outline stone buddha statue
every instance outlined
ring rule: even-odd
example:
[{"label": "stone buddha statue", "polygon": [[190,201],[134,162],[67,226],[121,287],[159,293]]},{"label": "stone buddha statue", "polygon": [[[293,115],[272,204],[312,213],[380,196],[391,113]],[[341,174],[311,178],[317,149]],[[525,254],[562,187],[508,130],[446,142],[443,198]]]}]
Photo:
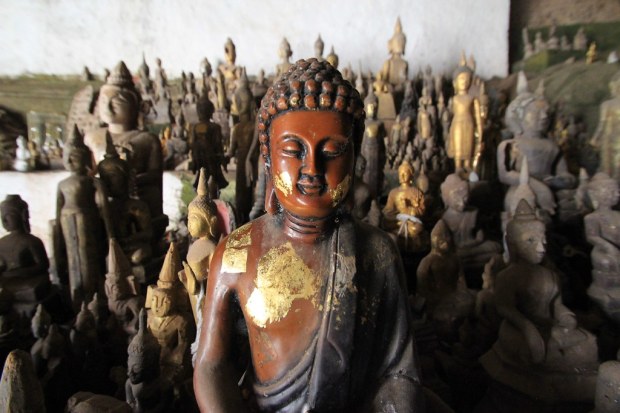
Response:
[{"label": "stone buddha statue", "polygon": [[119,157],[113,145],[110,135],[108,134],[108,145],[106,154],[97,167],[99,175],[109,197],[108,202],[109,213],[111,217],[112,234],[109,235],[116,238],[124,252],[135,266],[140,264],[152,256],[151,241],[154,243],[150,212],[147,204],[136,197],[131,197],[131,171],[127,161]]},{"label": "stone buddha statue", "polygon": [[387,135],[386,129],[383,122],[377,119],[378,101],[372,89],[370,89],[368,95],[364,101],[366,116],[364,133],[362,142],[361,153],[367,161],[366,168],[364,175],[364,181],[369,185],[373,198],[379,197],[382,193],[384,176],[383,170],[386,160],[386,153],[384,139]]},{"label": "stone buddha statue", "polygon": [[107,124],[107,128],[97,129],[87,133],[84,138],[84,142],[92,151],[96,162],[103,160],[106,152],[106,133],[110,134],[114,145],[120,156],[128,161],[130,166],[135,172],[135,181],[138,197],[148,205],[153,223],[153,233],[162,236],[168,222],[167,216],[163,215],[162,194],[163,157],[161,144],[157,136],[148,132],[137,129],[138,113],[141,106],[141,98],[134,85],[131,74],[123,62],[120,62],[109,77],[106,83],[101,88],[97,103],[101,120]]},{"label": "stone buddha statue", "polygon": [[161,348],[157,340],[150,331],[147,325],[147,315],[146,310],[142,309],[139,314],[139,327],[136,334],[131,341],[127,349],[127,380],[125,386],[126,402],[130,405],[134,412],[163,412],[170,408],[171,398],[171,383],[162,374],[159,364]]},{"label": "stone buddha statue", "polygon": [[[219,243],[211,262],[194,376],[195,393],[200,410],[241,411],[251,402],[260,411],[298,412],[303,411],[381,411],[387,408],[401,413],[421,410],[421,396],[403,275],[398,251],[387,235],[378,229],[351,219],[347,209],[351,191],[355,155],[363,133],[363,105],[356,90],[329,64],[310,59],[297,61],[291,69],[276,81],[264,98],[258,116],[259,139],[267,176],[266,206],[267,214],[237,229]],[[238,352],[249,345],[248,364]],[[242,333],[235,327],[240,324],[247,326],[247,333]]]},{"label": "stone buddha statue", "polygon": [[522,85],[526,89],[511,102],[506,110],[505,121],[514,138],[502,141],[497,148],[497,157],[498,175],[500,182],[512,187],[519,184],[519,174],[522,158],[526,157],[530,176],[529,184],[536,195],[537,206],[544,210],[551,212],[557,208],[555,197],[558,190],[571,189],[575,183],[575,177],[569,172],[562,152],[558,145],[544,135],[548,126],[548,110],[549,106],[543,95],[542,87],[534,94],[526,91],[528,86]]},{"label": "stone buddha statue", "polygon": [[594,246],[591,253],[592,268],[592,283],[588,289],[588,294],[603,311],[608,316],[616,322],[620,322],[619,299],[620,289],[620,212],[611,208],[616,206],[619,198],[618,181],[601,172],[595,175],[587,185],[587,194],[594,208],[593,212],[584,217],[586,240]]},{"label": "stone buddha statue", "polygon": [[587,402],[593,400],[598,366],[596,339],[592,334],[578,326],[575,315],[562,302],[558,275],[541,264],[546,252],[545,224],[537,219],[531,206],[525,201],[521,201],[513,218],[507,225],[505,238],[510,258],[508,266],[497,274],[495,282],[495,302],[498,313],[503,319],[499,331],[499,337],[493,348],[480,359],[484,368],[491,378],[529,397],[549,403],[564,403],[572,401]]},{"label": "stone buddha statue", "polygon": [[449,157],[454,159],[456,170],[463,168],[471,172],[473,166],[473,162],[476,155],[480,153],[480,142],[482,142],[482,119],[480,113],[480,104],[477,98],[472,97],[469,93],[469,89],[472,83],[473,71],[462,58],[459,66],[455,71],[453,75],[453,82],[455,93],[452,99],[452,119],[449,131],[449,140],[447,143],[447,152]]},{"label": "stone buddha statue", "polygon": [[280,59],[280,63],[277,64],[276,69],[276,77],[280,76],[286,72],[292,64],[290,62],[290,58],[293,53],[290,45],[287,39],[284,37],[281,42],[278,51],[278,55]]},{"label": "stone buddha statue", "polygon": [[492,256],[501,251],[501,246],[497,242],[490,240],[485,240],[485,236],[478,223],[478,209],[468,206],[469,196],[469,183],[455,173],[447,176],[445,180],[440,187],[441,197],[446,207],[442,218],[452,233],[457,252],[465,270],[473,268],[481,269]]},{"label": "stone buddha statue", "polygon": [[319,34],[317,39],[314,44],[314,57],[319,61],[323,61],[324,43],[320,35],[321,34]]},{"label": "stone buddha statue", "polygon": [[429,244],[428,233],[425,231],[422,219],[426,212],[424,194],[413,184],[414,176],[414,171],[411,165],[408,161],[404,161],[398,168],[399,187],[393,189],[389,192],[386,204],[382,211],[384,218],[384,228],[395,235],[399,246],[403,251],[410,252],[418,252],[427,249]]},{"label": "stone buddha statue", "polygon": [[[57,193],[56,225],[60,226],[65,248],[69,279],[69,288],[74,310],[78,310],[81,303],[90,297],[101,288],[102,270],[105,254],[105,245],[106,233],[112,233],[111,224],[112,218],[109,214],[106,192],[98,179],[89,176],[88,167],[92,155],[76,126],[71,138],[65,145],[63,159],[66,169],[70,171],[71,175],[59,183]],[[64,261],[64,257],[57,257],[56,262]]]},{"label": "stone buddha statue", "polygon": [[227,97],[232,96],[235,88],[235,82],[240,76],[242,68],[236,65],[236,47],[231,38],[227,38],[224,48],[225,54],[225,62],[220,64],[218,67],[218,71],[222,73],[224,77],[225,88]]},{"label": "stone buddha statue", "polygon": [[620,180],[620,166],[617,159],[620,153],[620,146],[617,137],[620,132],[620,70],[610,79],[609,86],[611,99],[603,102],[600,107],[599,123],[590,143],[600,151],[600,165],[599,170],[605,173],[616,180]]},{"label": "stone buddha statue", "polygon": [[388,50],[391,57],[386,61],[384,63],[380,72],[387,83],[389,83],[395,92],[404,90],[404,84],[408,78],[408,62],[402,58],[404,53],[406,44],[406,37],[402,30],[400,18],[398,18],[395,25],[393,37],[388,42]]},{"label": "stone buddha statue", "polygon": [[33,314],[38,303],[50,293],[51,285],[48,272],[49,262],[45,248],[41,240],[30,233],[28,205],[19,195],[8,195],[0,204],[0,213],[3,227],[9,233],[0,239],[0,285],[13,295],[13,306],[17,313],[22,313],[29,317]]}]

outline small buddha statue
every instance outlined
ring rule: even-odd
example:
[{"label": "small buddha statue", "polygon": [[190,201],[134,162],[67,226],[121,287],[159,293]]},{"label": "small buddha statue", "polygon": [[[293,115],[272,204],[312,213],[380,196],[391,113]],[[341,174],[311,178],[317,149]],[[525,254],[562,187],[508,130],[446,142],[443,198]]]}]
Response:
[{"label": "small buddha statue", "polygon": [[265,94],[268,88],[267,81],[265,77],[265,71],[261,68],[257,76],[256,80],[251,87],[252,93],[254,97],[257,102],[257,105]]},{"label": "small buddha statue", "polygon": [[534,49],[532,44],[529,40],[528,32],[528,28],[525,26],[522,30],[522,36],[524,48],[523,55],[523,60],[529,59],[534,53]]},{"label": "small buddha statue", "polygon": [[100,289],[102,276],[101,271],[103,265],[105,232],[112,233],[111,220],[107,203],[107,195],[99,180],[90,176],[87,169],[92,155],[76,126],[70,141],[65,144],[63,159],[66,168],[72,174],[58,184],[56,222],[60,227],[63,235],[68,265],[70,295],[75,309],[79,309],[80,303]]},{"label": "small buddha statue", "polygon": [[225,155],[226,160],[234,156],[236,160],[235,187],[235,204],[237,215],[242,223],[247,222],[252,205],[252,193],[251,180],[248,180],[248,174],[255,176],[257,172],[252,158],[256,159],[258,154],[254,158],[251,154],[252,143],[254,136],[255,124],[254,113],[255,113],[253,97],[248,85],[248,80],[244,69],[233,96],[231,111],[234,117],[238,119],[231,132],[231,140],[230,145]]},{"label": "small buddha statue", "polygon": [[[355,154],[363,134],[363,104],[354,88],[328,63],[310,59],[297,61],[287,73],[277,79],[263,99],[258,116],[260,151],[265,160],[267,214],[238,228],[218,244],[211,262],[194,375],[195,394],[200,410],[242,411],[252,402],[258,411],[416,411],[422,408],[403,274],[398,251],[387,235],[380,230],[350,218],[348,204],[352,186]],[[251,363],[253,374],[243,375],[247,363]],[[246,363],[238,351],[248,348]],[[247,326],[247,333],[239,333],[239,324]]]},{"label": "small buddha statue", "polygon": [[446,207],[442,218],[452,233],[458,255],[465,270],[472,268],[482,268],[490,258],[502,249],[496,241],[486,240],[483,232],[479,227],[477,220],[478,210],[468,205],[469,195],[469,187],[468,182],[462,179],[457,173],[448,175],[440,187],[441,197]]},{"label": "small buddha statue", "polygon": [[72,353],[76,360],[79,366],[85,366],[87,364],[87,358],[93,358],[93,352],[98,343],[96,324],[94,316],[87,307],[87,303],[84,302],[79,313],[77,314],[75,322],[71,329],[69,338],[70,338]]},{"label": "small buddha statue", "polygon": [[147,204],[139,199],[131,196],[131,190],[130,186],[131,172],[128,162],[120,158],[114,147],[111,139],[108,134],[108,148],[103,160],[98,165],[99,176],[109,198],[108,203],[109,213],[114,219],[110,220],[113,228],[112,236],[116,238],[124,252],[130,259],[133,265],[137,265],[142,263],[152,256],[151,242],[154,242],[152,233],[150,212]]},{"label": "small buddha statue", "polygon": [[222,128],[211,120],[214,113],[214,107],[210,100],[203,97],[201,97],[197,105],[199,119],[198,123],[190,125],[189,134],[189,140],[192,153],[192,170],[198,179],[198,172],[204,167],[207,173],[207,179],[213,176],[219,190],[224,188],[229,184],[224,175],[222,169],[226,164],[222,142]]},{"label": "small buddha statue", "polygon": [[131,341],[127,349],[128,358],[127,363],[127,378],[125,386],[126,402],[130,405],[134,412],[149,413],[163,412],[170,408],[171,397],[170,384],[166,378],[162,377],[160,370],[160,354],[161,348],[157,340],[150,331],[147,325],[147,312],[142,308],[139,315],[139,329]]},{"label": "small buddha statue", "polygon": [[44,371],[43,350],[43,346],[52,322],[51,316],[49,314],[41,304],[39,304],[31,321],[31,332],[36,340],[30,349],[30,353],[35,370],[38,374]]},{"label": "small buddha statue", "polygon": [[145,55],[143,52],[142,58],[143,56],[142,62],[140,66],[138,71],[139,81],[139,85],[140,91],[143,97],[150,96],[154,93],[154,85],[150,77],[150,68],[146,62]]},{"label": "small buddha statue", "polygon": [[548,39],[546,45],[547,50],[558,50],[559,48],[559,44],[560,42],[556,32],[557,27],[556,27],[555,23],[549,28]]},{"label": "small buddha statue", "polygon": [[169,134],[165,142],[165,151],[164,164],[166,169],[174,169],[185,162],[188,157],[189,147],[187,139],[186,121],[182,110],[179,110],[174,119],[174,123],[164,131],[164,135]]},{"label": "small buddha statue", "polygon": [[458,326],[474,311],[474,295],[467,290],[465,280],[452,238],[452,234],[444,221],[440,219],[435,225],[431,233],[431,252],[423,258],[417,269],[417,286],[416,293],[426,299],[426,307],[429,318],[435,322],[440,336],[454,338],[458,336]]},{"label": "small buddha statue", "polygon": [[151,285],[147,292],[148,328],[158,341],[161,347],[160,360],[161,374],[174,383],[180,383],[191,375],[191,367],[190,344],[195,340],[195,326],[189,305],[188,297],[183,289],[177,275],[181,265],[172,242],[163,265],[156,285]]},{"label": "small buddha statue", "polygon": [[200,293],[204,293],[204,289],[208,275],[209,267],[212,255],[219,240],[221,231],[218,220],[217,207],[209,196],[208,191],[205,172],[202,168],[200,175],[196,196],[188,206],[188,230],[194,240],[190,246],[183,267],[183,271],[178,275],[188,292],[197,326],[200,326],[199,320],[202,315],[202,306],[197,307]]},{"label": "small buddha statue", "polygon": [[526,83],[524,89],[510,104],[506,110],[505,122],[514,137],[500,142],[497,148],[497,159],[498,175],[500,182],[510,186],[518,185],[519,179],[519,172],[523,157],[527,158],[530,178],[528,183],[536,195],[537,206],[546,211],[554,211],[556,207],[555,196],[558,190],[574,188],[575,178],[568,170],[566,162],[561,150],[556,143],[544,136],[548,127],[548,103],[544,97],[542,87],[538,88],[537,93],[528,93]]},{"label": "small buddha statue", "polygon": [[41,384],[35,373],[30,355],[26,352],[20,349],[11,351],[5,361],[0,382],[0,405],[5,412],[26,413],[46,413],[45,398]]},{"label": "small buddha statue", "polygon": [[281,42],[278,51],[278,55],[280,59],[280,63],[277,64],[276,69],[276,77],[278,77],[287,71],[291,65],[290,58],[293,53],[290,45],[287,39],[284,37]]},{"label": "small buddha statue", "polygon": [[620,291],[620,212],[612,209],[618,203],[619,195],[618,181],[599,171],[590,181],[587,185],[587,194],[595,210],[584,217],[586,239],[593,247],[591,254],[593,282],[588,289],[588,294],[614,322],[620,322],[617,296]]},{"label": "small buddha statue", "polygon": [[578,51],[585,51],[587,46],[587,38],[585,34],[584,29],[583,27],[580,27],[575,35],[573,39],[573,50]]},{"label": "small buddha statue", "polygon": [[534,46],[534,53],[539,53],[546,50],[547,47],[545,42],[542,37],[542,33],[539,31],[535,33]]},{"label": "small buddha statue", "polygon": [[51,286],[48,270],[49,262],[45,248],[41,240],[30,233],[28,204],[18,195],[8,195],[0,204],[0,213],[3,227],[9,233],[0,239],[0,285],[13,296],[14,307],[18,313],[25,313],[28,317],[32,315],[38,303],[49,294]]},{"label": "small buddha statue", "polygon": [[560,50],[564,51],[568,51],[572,50],[572,45],[569,41],[567,36],[566,35],[562,35],[560,39]]},{"label": "small buddha statue", "polygon": [[141,106],[141,97],[134,85],[131,74],[123,62],[120,62],[101,89],[97,105],[101,120],[107,124],[106,128],[96,129],[87,133],[84,138],[85,144],[92,150],[94,158],[97,163],[104,159],[107,146],[106,133],[110,134],[115,147],[120,156],[126,159],[135,173],[135,181],[138,197],[149,206],[153,227],[153,231],[159,239],[164,232],[169,219],[163,213],[162,187],[163,159],[161,143],[156,135],[137,129],[138,113]]},{"label": "small buddha statue", "polygon": [[137,333],[138,325],[138,316],[140,309],[144,307],[144,297],[138,294],[138,289],[135,281],[135,277],[132,275],[130,263],[115,239],[111,238],[109,242],[109,250],[107,262],[108,269],[105,278],[105,290],[108,300],[108,308],[114,317],[116,321],[118,329],[122,331],[130,337]]},{"label": "small buddha statue", "polygon": [[425,213],[425,201],[423,193],[413,185],[414,175],[414,170],[409,162],[405,161],[398,167],[399,187],[393,189],[389,192],[386,204],[382,211],[384,218],[384,228],[392,233],[396,236],[398,244],[403,251],[410,252],[417,252],[427,249],[429,244],[428,233],[425,231],[422,219]]},{"label": "small buddha statue", "polygon": [[404,91],[404,84],[408,78],[408,62],[402,57],[404,54],[406,43],[406,35],[403,33],[400,18],[398,17],[395,25],[393,37],[388,42],[388,50],[390,54],[390,58],[386,61],[384,63],[380,72],[387,83],[389,83],[394,91]]},{"label": "small buddha statue", "polygon": [[236,81],[239,77],[242,69],[236,65],[236,47],[231,38],[227,38],[224,48],[225,54],[225,62],[220,64],[218,67],[218,72],[222,73],[224,77],[225,92],[227,96],[231,96],[234,91]]},{"label": "small buddha statue", "polygon": [[339,64],[339,58],[337,54],[335,53],[334,46],[332,46],[330,50],[330,52],[326,57],[327,62],[329,62],[333,67],[337,69]]},{"label": "small buddha statue", "polygon": [[473,167],[473,160],[480,151],[480,143],[482,140],[482,121],[480,113],[480,104],[478,99],[471,96],[468,92],[472,82],[473,73],[473,69],[468,66],[462,57],[459,67],[455,71],[453,75],[453,83],[455,91],[455,95],[452,99],[452,119],[449,132],[449,141],[447,145],[448,156],[454,159],[456,169],[464,168],[470,172]]},{"label": "small buddha statue", "polygon": [[314,44],[314,57],[319,61],[323,61],[324,43],[320,35],[321,34],[319,34],[317,39]]},{"label": "small buddha statue", "polygon": [[352,216],[357,219],[364,220],[367,216],[370,210],[372,198],[370,186],[364,182],[363,178],[366,168],[367,160],[360,154],[357,158],[355,165],[355,177],[353,185],[354,204],[352,211]]},{"label": "small buddha statue", "polygon": [[605,173],[616,180],[620,180],[620,165],[618,165],[617,157],[620,152],[620,145],[617,138],[620,128],[620,70],[610,78],[609,87],[611,98],[601,103],[598,126],[589,144],[600,150],[600,163],[599,170]]},{"label": "small buddha statue", "polygon": [[592,334],[577,325],[576,316],[562,302],[558,274],[541,264],[546,252],[545,224],[537,219],[531,206],[524,199],[519,205],[513,218],[507,225],[505,239],[510,258],[508,266],[497,274],[495,282],[495,302],[498,313],[503,318],[496,343],[480,360],[484,368],[491,378],[529,397],[549,403],[564,403],[572,401],[591,401],[594,396],[598,358],[596,340]]},{"label": "small buddha statue", "polygon": [[22,136],[18,136],[16,140],[17,147],[15,151],[15,158],[12,165],[14,170],[21,172],[28,172],[33,170],[34,168],[33,162],[31,161],[32,157],[30,150],[28,148],[28,142],[26,138]]},{"label": "small buddha statue", "polygon": [[[155,92],[157,98],[168,97],[170,96],[169,90],[168,79],[166,73],[162,65],[162,61],[160,58],[156,58],[155,81]],[[109,76],[114,77],[118,73],[113,73]],[[111,79],[105,78],[106,84]],[[113,72],[117,72],[118,66],[116,67]]]},{"label": "small buddha statue", "polygon": [[385,164],[386,158],[384,138],[386,137],[386,130],[383,122],[377,119],[377,109],[378,101],[374,93],[371,88],[364,102],[366,115],[365,128],[362,143],[361,153],[367,161],[366,168],[364,175],[364,181],[369,185],[373,199],[382,195],[384,175],[383,170]]},{"label": "small buddha statue", "polygon": [[586,53],[586,64],[591,64],[597,60],[597,49],[596,42],[592,42],[588,48],[587,52]]}]

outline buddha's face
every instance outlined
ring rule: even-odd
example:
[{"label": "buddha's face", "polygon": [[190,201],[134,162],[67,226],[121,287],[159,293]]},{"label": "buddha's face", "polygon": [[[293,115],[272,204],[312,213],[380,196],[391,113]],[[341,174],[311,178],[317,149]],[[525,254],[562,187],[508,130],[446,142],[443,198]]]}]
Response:
[{"label": "buddha's face", "polygon": [[549,125],[548,110],[548,104],[542,100],[537,100],[527,105],[525,109],[524,117],[522,121],[522,128],[525,135],[534,137],[542,135],[542,133],[546,131]]},{"label": "buddha's face", "polygon": [[468,201],[469,193],[466,182],[463,184],[457,186],[449,191],[447,198],[447,202],[449,207],[459,212],[463,212],[464,211]]},{"label": "buddha's face", "polygon": [[463,72],[459,73],[454,81],[454,86],[457,92],[461,91],[462,92],[467,91],[469,88],[471,84],[471,73],[467,72]]},{"label": "buddha's face", "polygon": [[302,218],[324,218],[330,216],[345,199],[350,189],[354,161],[353,154],[353,143],[351,139],[352,125],[344,115],[335,112],[321,111],[290,111],[274,119],[270,129],[271,176],[277,199],[285,211]]},{"label": "buddha's face", "polygon": [[164,317],[169,315],[171,311],[172,307],[172,303],[171,298],[169,293],[163,290],[154,289],[152,298],[151,307],[154,314],[158,317]]},{"label": "buddha's face", "polygon": [[23,229],[23,223],[22,218],[17,211],[7,211],[2,213],[2,224],[6,231],[10,232],[19,230]]},{"label": "buddha's face", "polygon": [[236,47],[232,44],[226,47],[225,51],[226,59],[227,63],[232,64],[234,64],[236,60]]},{"label": "buddha's face", "polygon": [[545,228],[543,223],[539,221],[532,221],[521,225],[513,231],[514,233],[509,236],[513,241],[518,256],[525,261],[532,264],[539,264],[544,258],[546,251],[546,243]]},{"label": "buddha's face", "polygon": [[129,354],[128,361],[128,368],[127,375],[132,384],[142,383],[145,379],[143,372],[144,370],[140,361],[138,357]]},{"label": "buddha's face", "polygon": [[112,198],[122,198],[126,197],[129,191],[128,177],[122,171],[118,170],[114,170],[103,174],[103,176],[100,171],[100,176],[105,185],[108,190],[109,194]]},{"label": "buddha's face", "polygon": [[440,253],[445,253],[450,251],[450,241],[442,234],[433,234],[431,237],[431,245],[433,249]]},{"label": "buddha's face", "polygon": [[102,121],[108,124],[114,124],[131,125],[135,123],[137,116],[137,110],[135,103],[131,97],[127,96],[131,92],[121,92],[117,89],[119,88],[103,86],[101,89],[98,102],[99,114]]},{"label": "buddha's face", "polygon": [[607,207],[611,207],[615,206],[618,202],[620,196],[618,186],[615,181],[609,181],[595,188],[588,190],[588,195],[594,208],[597,209],[602,206]]},{"label": "buddha's face", "polygon": [[65,164],[66,169],[72,172],[82,173],[86,170],[86,166],[87,162],[85,154],[80,150],[73,150],[66,159]]},{"label": "buddha's face", "polygon": [[398,169],[399,183],[402,185],[410,185],[413,177],[413,174],[411,169],[407,167],[402,167]]},{"label": "buddha's face", "polygon": [[195,238],[203,237],[208,235],[212,232],[211,228],[214,223],[214,219],[210,220],[203,211],[194,206],[190,205],[188,209],[188,230],[191,236]]},{"label": "buddha's face", "polygon": [[375,118],[377,110],[377,105],[374,103],[367,103],[365,106],[365,112],[367,117],[370,118]]}]

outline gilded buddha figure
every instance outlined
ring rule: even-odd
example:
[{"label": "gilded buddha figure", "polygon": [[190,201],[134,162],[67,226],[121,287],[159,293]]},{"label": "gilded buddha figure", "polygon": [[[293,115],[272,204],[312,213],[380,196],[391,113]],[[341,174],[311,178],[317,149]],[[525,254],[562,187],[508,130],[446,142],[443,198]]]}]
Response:
[{"label": "gilded buddha figure", "polygon": [[[412,412],[421,410],[421,397],[404,281],[398,250],[385,233],[350,218],[349,211],[355,157],[363,132],[363,105],[355,89],[329,64],[311,59],[297,61],[291,70],[278,79],[263,99],[258,120],[259,138],[267,176],[266,205],[267,214],[239,228],[219,243],[211,262],[194,376],[194,388],[200,410],[241,412],[253,403],[261,411],[297,412],[302,411],[383,411]],[[249,342],[250,363],[236,363],[239,352]],[[247,325],[247,334],[238,335],[237,323]],[[244,400],[238,384],[242,375],[244,392],[249,400]]]}]

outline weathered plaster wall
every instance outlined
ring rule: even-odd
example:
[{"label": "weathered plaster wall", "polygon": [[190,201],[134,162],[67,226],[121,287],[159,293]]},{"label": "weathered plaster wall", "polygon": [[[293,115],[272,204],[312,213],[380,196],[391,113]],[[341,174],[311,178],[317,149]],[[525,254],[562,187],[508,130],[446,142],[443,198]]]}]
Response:
[{"label": "weathered plaster wall", "polygon": [[199,63],[205,55],[213,65],[224,56],[223,45],[227,37],[231,37],[237,45],[238,64],[246,66],[251,75],[263,67],[267,73],[273,72],[278,59],[277,50],[283,35],[287,36],[293,50],[293,60],[313,55],[313,43],[320,33],[326,45],[325,55],[333,44],[343,66],[351,62],[356,71],[360,62],[364,70],[377,71],[387,56],[387,41],[392,35],[396,17],[400,16],[407,39],[406,58],[410,63],[411,74],[430,63],[436,71],[451,72],[457,63],[461,49],[475,54],[479,74],[485,77],[508,74],[508,32],[510,0],[338,0],[301,1],[297,0],[226,1],[118,0],[101,1],[67,0],[0,0],[0,38],[2,42],[0,53],[0,75],[18,75],[23,73],[78,74],[86,64],[94,73],[101,73],[104,67],[111,68],[122,58],[132,70],[137,70],[143,51],[151,68],[155,57],[161,57],[169,76],[178,76],[182,70],[198,72]]}]

